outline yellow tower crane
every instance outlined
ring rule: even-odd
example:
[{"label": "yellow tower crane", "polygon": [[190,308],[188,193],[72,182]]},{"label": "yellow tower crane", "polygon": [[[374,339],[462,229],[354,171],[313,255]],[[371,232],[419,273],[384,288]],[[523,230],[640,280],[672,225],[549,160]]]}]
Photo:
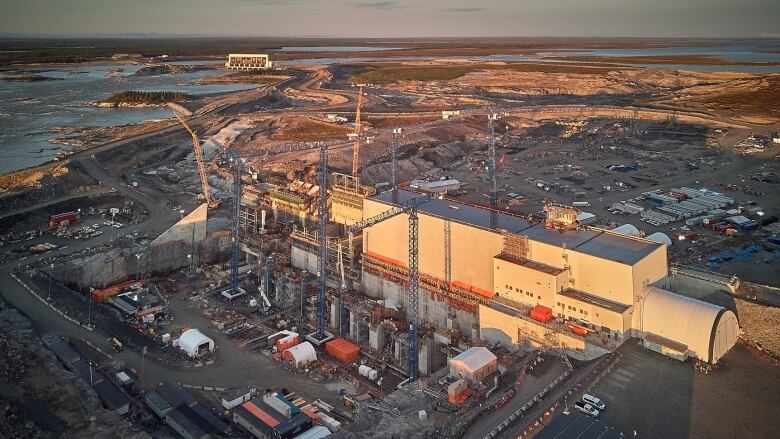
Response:
[{"label": "yellow tower crane", "polygon": [[358,84],[359,89],[357,99],[355,123],[355,143],[353,149],[352,174],[353,176],[357,177],[358,175],[359,164],[360,160],[359,156],[360,152],[360,138],[361,124],[360,120],[363,91],[363,84]]},{"label": "yellow tower crane", "polygon": [[192,137],[195,157],[203,193],[206,202],[210,209],[217,206],[217,201],[211,198],[206,172],[200,140],[197,134],[175,108],[171,107],[172,110],[175,116],[184,127],[188,131]]}]

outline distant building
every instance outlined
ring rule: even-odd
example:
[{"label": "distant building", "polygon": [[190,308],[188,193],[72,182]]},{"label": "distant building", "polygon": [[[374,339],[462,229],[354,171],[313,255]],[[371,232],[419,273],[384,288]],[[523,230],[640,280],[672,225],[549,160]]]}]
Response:
[{"label": "distant building", "polygon": [[229,54],[228,60],[225,64],[225,67],[229,69],[240,70],[252,70],[267,69],[272,67],[272,63],[269,58],[269,55],[265,54]]}]

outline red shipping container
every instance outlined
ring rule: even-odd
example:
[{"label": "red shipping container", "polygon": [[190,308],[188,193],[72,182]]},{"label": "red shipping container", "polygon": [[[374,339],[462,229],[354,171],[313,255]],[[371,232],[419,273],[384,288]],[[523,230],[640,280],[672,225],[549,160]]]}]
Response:
[{"label": "red shipping container", "polygon": [[543,322],[548,322],[552,320],[552,309],[541,305],[536,305],[531,312],[531,318],[538,321]]},{"label": "red shipping container", "polygon": [[77,222],[77,216],[75,212],[68,212],[64,213],[56,214],[50,217],[50,227],[57,227],[63,222],[67,220],[69,224],[73,224]]},{"label": "red shipping container", "polygon": [[277,352],[283,352],[288,349],[299,344],[299,338],[296,334],[295,336],[289,336],[282,338],[277,341]]},{"label": "red shipping container", "polygon": [[339,338],[326,343],[325,347],[327,354],[345,363],[349,363],[356,360],[359,355],[360,347],[343,338]]}]

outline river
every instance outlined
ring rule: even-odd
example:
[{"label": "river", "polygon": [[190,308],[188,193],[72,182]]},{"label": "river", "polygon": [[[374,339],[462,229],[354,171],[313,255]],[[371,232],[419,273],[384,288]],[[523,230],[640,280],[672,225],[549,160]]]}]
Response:
[{"label": "river", "polygon": [[[130,76],[144,65],[114,64],[103,64],[33,69],[33,74],[60,79],[47,81],[29,82],[0,82],[0,155],[5,159],[0,162],[0,174],[50,161],[57,153],[71,149],[66,145],[53,144],[48,141],[59,136],[59,127],[102,127],[136,123],[172,117],[171,111],[165,108],[119,109],[89,107],[89,103],[106,98],[115,93],[128,90],[159,91],[179,91],[192,95],[202,95],[254,88],[253,84],[201,84],[197,81],[206,76],[225,74],[226,70],[206,70],[198,72],[149,76]],[[120,76],[105,76],[116,69],[122,69]],[[185,64],[202,64],[197,62]]]}]

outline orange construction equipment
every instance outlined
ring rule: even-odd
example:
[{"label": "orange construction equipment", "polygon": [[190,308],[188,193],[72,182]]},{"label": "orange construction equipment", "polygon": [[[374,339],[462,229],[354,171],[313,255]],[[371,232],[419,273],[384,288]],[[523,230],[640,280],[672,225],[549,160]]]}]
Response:
[{"label": "orange construction equipment", "polygon": [[354,132],[356,135],[355,143],[353,148],[353,152],[352,175],[356,177],[358,176],[359,161],[360,147],[360,134],[361,126],[360,115],[362,102],[363,90],[363,85],[361,84],[359,88],[357,99],[356,113],[355,122],[355,130]]},{"label": "orange construction equipment", "polygon": [[192,137],[195,156],[200,180],[205,201],[210,208],[216,207],[216,201],[211,199],[208,183],[201,145],[200,144],[200,140],[195,132],[182,116],[174,109],[172,108],[174,115],[189,133]]},{"label": "orange construction equipment", "polygon": [[343,338],[339,338],[334,340],[333,340],[326,343],[325,348],[326,352],[331,356],[345,363],[350,363],[356,360],[359,356],[360,348],[356,345]]},{"label": "orange construction equipment", "polygon": [[144,285],[149,281],[146,279],[142,279],[138,281],[133,280],[127,281],[112,285],[108,287],[100,289],[96,289],[92,290],[91,295],[93,301],[98,302],[106,302],[109,298],[122,292],[127,289],[132,285],[138,283]]},{"label": "orange construction equipment", "polygon": [[541,305],[536,305],[532,310],[530,316],[535,320],[542,322],[550,322],[553,318],[552,313],[552,309]]}]

